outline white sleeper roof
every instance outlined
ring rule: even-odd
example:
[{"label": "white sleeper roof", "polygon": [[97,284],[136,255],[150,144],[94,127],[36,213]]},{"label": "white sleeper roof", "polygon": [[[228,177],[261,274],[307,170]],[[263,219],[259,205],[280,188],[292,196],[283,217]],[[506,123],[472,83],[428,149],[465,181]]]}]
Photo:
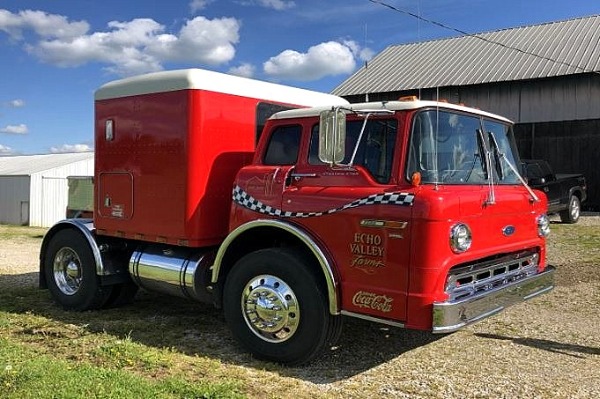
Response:
[{"label": "white sleeper roof", "polygon": [[258,98],[276,102],[304,106],[335,105],[347,104],[347,100],[334,95],[287,86],[200,69],[185,69],[180,70],[156,72],[114,81],[101,86],[95,93],[95,100],[102,100],[136,95],[192,89],[204,90],[229,94],[252,98]]}]

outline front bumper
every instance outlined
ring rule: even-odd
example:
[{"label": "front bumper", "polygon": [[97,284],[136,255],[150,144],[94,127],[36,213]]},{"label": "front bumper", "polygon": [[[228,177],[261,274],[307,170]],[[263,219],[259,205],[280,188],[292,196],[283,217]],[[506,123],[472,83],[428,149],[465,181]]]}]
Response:
[{"label": "front bumper", "polygon": [[544,293],[548,292],[554,288],[554,277],[555,267],[547,266],[543,272],[519,280],[513,283],[490,290],[477,295],[453,301],[433,303],[433,321],[432,332],[437,333],[447,333],[455,331],[467,325],[497,313],[514,304],[527,300]]}]

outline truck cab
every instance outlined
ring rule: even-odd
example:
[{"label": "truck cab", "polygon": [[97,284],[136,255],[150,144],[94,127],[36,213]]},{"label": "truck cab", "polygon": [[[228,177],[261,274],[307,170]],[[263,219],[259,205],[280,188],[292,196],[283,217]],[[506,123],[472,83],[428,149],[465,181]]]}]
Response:
[{"label": "truck cab", "polygon": [[[356,317],[401,327],[443,332],[450,332],[495,313],[511,304],[546,292],[553,287],[553,267],[546,265],[545,238],[549,231],[544,194],[527,188],[515,167],[519,163],[510,121],[498,116],[469,108],[442,103],[410,100],[392,102],[356,104],[331,109],[320,108],[293,110],[276,113],[267,124],[252,164],[242,168],[236,177],[230,219],[230,231],[256,251],[269,251],[268,247],[289,249],[291,257],[314,258],[315,273],[321,276],[322,293],[328,296],[330,314]],[[248,297],[253,290],[281,297],[273,287],[274,281],[290,290],[290,284],[271,276],[244,290],[224,290],[225,311],[229,297],[236,299],[232,313],[241,314],[256,335],[266,340],[275,340],[268,326],[290,318],[280,313],[268,314]],[[222,245],[213,273],[214,281],[220,276],[219,261],[233,255]],[[270,237],[267,243],[254,241],[251,236]],[[260,260],[268,266],[270,257]],[[274,304],[267,302],[261,306],[267,308]],[[324,121],[332,112],[335,118]],[[301,313],[294,307],[294,316]]]}]

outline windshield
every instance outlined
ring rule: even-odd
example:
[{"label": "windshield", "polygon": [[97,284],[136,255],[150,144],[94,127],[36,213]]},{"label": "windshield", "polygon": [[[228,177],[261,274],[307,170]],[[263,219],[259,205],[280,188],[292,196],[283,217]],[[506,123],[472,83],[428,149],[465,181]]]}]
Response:
[{"label": "windshield", "polygon": [[[508,161],[515,163],[515,160],[511,126],[495,121],[483,119],[476,115],[465,114],[444,110],[427,110],[416,115],[413,125],[410,146],[407,173],[409,180],[415,172],[421,173],[421,183],[466,184],[476,185],[488,183],[488,176],[493,176],[495,183],[506,184],[517,184],[517,178],[501,155],[504,154]],[[487,158],[490,150],[490,159]]]}]

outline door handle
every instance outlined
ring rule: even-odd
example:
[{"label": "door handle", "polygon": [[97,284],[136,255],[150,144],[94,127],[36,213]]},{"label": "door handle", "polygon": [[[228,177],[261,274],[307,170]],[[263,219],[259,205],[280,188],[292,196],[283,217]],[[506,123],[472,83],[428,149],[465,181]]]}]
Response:
[{"label": "door handle", "polygon": [[303,178],[307,177],[314,178],[318,177],[316,173],[293,173],[290,175],[295,181],[299,181],[302,177]]}]

